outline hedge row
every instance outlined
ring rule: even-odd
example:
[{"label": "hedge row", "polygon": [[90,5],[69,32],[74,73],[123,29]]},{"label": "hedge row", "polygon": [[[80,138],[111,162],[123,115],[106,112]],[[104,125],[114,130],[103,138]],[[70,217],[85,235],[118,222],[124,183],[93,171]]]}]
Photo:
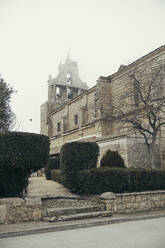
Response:
[{"label": "hedge row", "polygon": [[50,180],[51,178],[51,170],[55,169],[59,169],[60,167],[60,160],[59,156],[55,156],[57,157],[49,158],[49,159],[45,169],[45,175],[47,180]]},{"label": "hedge row", "polygon": [[76,193],[83,194],[100,194],[106,192],[122,193],[127,192],[135,192],[155,190],[165,190],[165,172],[160,170],[156,170],[134,169],[124,169],[104,167],[105,168],[100,168],[80,171],[79,175],[78,182],[76,189]]},{"label": "hedge row", "polygon": [[61,170],[59,169],[53,169],[55,170],[51,170],[51,179],[59,183],[63,184],[63,177],[61,173]]},{"label": "hedge row", "polygon": [[67,143],[63,145],[60,153],[60,166],[61,172],[63,176],[63,185],[67,187],[73,191],[75,187],[76,189],[78,182],[78,175],[80,170],[95,168],[96,168],[99,151],[99,148],[97,144],[93,142],[70,142],[72,143]]},{"label": "hedge row", "polygon": [[22,196],[23,192],[26,188],[28,184],[28,178],[31,173],[36,171],[41,168],[45,167],[48,158],[49,150],[49,140],[47,136],[37,134],[18,132],[9,132],[4,134],[0,134],[0,197]]},{"label": "hedge row", "polygon": [[[132,168],[129,169],[125,167],[124,162],[120,155],[116,152],[108,151],[102,162],[102,166],[105,166],[105,167],[96,168],[97,161],[99,150],[97,143],[87,142],[71,142],[73,143],[68,143],[62,146],[60,157],[60,170],[53,170],[51,175],[52,179],[63,184],[63,185],[67,187],[73,192],[80,194],[99,194],[110,191],[115,193],[134,192],[146,191],[155,190],[165,190],[165,172],[161,170],[138,169]],[[104,165],[109,164],[108,168]],[[124,167],[122,168],[114,168],[116,167]]]},{"label": "hedge row", "polygon": [[109,148],[106,153],[103,156],[100,162],[100,166],[103,167],[109,167],[114,168],[112,167],[121,168],[126,168],[124,161],[124,160],[118,152],[119,151],[111,151]]}]

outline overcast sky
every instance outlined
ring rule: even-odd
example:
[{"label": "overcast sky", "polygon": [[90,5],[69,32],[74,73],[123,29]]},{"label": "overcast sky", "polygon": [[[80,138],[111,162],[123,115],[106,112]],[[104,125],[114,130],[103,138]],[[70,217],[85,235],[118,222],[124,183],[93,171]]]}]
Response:
[{"label": "overcast sky", "polygon": [[[12,98],[12,108],[16,115],[18,120],[17,127],[20,131],[35,132],[40,133],[40,105],[47,100],[47,80],[50,73],[54,78],[58,72],[58,65],[60,61],[64,62],[66,57],[67,51],[69,48],[71,59],[78,62],[80,76],[89,86],[93,86],[100,75],[107,76],[115,72],[121,64],[128,64],[160,46],[165,44],[165,0],[59,0],[0,0],[0,71],[1,75],[6,81],[12,85],[17,92]],[[32,118],[32,123],[28,120]]]}]

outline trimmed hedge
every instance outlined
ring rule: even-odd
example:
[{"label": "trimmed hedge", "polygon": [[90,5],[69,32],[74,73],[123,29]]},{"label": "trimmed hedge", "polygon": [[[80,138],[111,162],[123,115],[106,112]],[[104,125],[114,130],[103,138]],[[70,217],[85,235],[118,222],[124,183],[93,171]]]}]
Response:
[{"label": "trimmed hedge", "polygon": [[76,189],[76,193],[83,194],[100,194],[106,192],[122,193],[127,192],[135,192],[155,190],[165,190],[165,172],[160,170],[132,169],[124,169],[104,167],[105,168],[100,168],[80,171],[78,180],[78,184]]},{"label": "trimmed hedge", "polygon": [[0,134],[0,197],[7,197],[22,196],[23,192],[26,188],[28,184],[28,178],[32,172],[34,172],[41,168],[45,167],[48,158],[49,150],[49,140],[47,136],[36,134],[31,133],[15,132],[8,132],[4,134]]},{"label": "trimmed hedge", "polygon": [[111,167],[126,168],[125,163],[124,165],[124,161],[120,154],[119,155],[118,151],[111,151],[109,148],[106,153],[103,156],[101,160],[100,165],[102,167]]},{"label": "trimmed hedge", "polygon": [[72,143],[67,143],[62,146],[60,156],[60,166],[61,172],[63,176],[63,185],[67,187],[73,191],[75,191],[78,183],[78,174],[80,170],[95,168],[96,168],[98,156],[99,154],[99,148],[97,144],[93,142],[70,142]]},{"label": "trimmed hedge", "polygon": [[51,170],[55,169],[59,169],[60,167],[60,160],[59,156],[55,156],[57,157],[49,158],[49,159],[45,169],[45,175],[47,180],[50,180],[51,178]]},{"label": "trimmed hedge", "polygon": [[61,173],[60,169],[55,169],[57,170],[51,170],[51,179],[57,182],[62,184],[63,182],[63,177]]}]

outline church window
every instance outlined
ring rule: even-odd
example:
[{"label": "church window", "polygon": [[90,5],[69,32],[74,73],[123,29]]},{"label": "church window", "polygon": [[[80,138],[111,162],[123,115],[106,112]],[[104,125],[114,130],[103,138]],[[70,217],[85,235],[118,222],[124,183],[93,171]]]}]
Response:
[{"label": "church window", "polygon": [[71,74],[69,72],[66,74],[67,82],[69,84],[71,84]]},{"label": "church window", "polygon": [[70,88],[68,88],[67,91],[67,95],[68,99],[72,99],[73,97],[73,96],[72,92]]},{"label": "church window", "polygon": [[81,89],[78,89],[78,97],[81,93]]},{"label": "church window", "polygon": [[78,114],[75,114],[74,117],[74,124],[77,125],[78,123]]},{"label": "church window", "polygon": [[61,130],[61,123],[59,121],[57,124],[57,131],[60,132]]},{"label": "church window", "polygon": [[60,88],[58,87],[56,87],[56,98],[60,98]]}]

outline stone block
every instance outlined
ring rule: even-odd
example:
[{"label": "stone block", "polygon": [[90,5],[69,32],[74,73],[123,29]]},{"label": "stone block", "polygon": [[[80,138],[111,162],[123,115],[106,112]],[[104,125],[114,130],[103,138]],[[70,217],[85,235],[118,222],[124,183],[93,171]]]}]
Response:
[{"label": "stone block", "polygon": [[116,195],[112,192],[106,192],[102,194],[101,194],[99,198],[101,199],[112,200],[116,199]]},{"label": "stone block", "polygon": [[161,206],[161,202],[159,201],[155,201],[155,204],[156,208],[160,208]]},{"label": "stone block", "polygon": [[121,198],[123,203],[129,203],[130,201],[130,197],[128,196],[124,196]]},{"label": "stone block", "polygon": [[119,204],[118,206],[117,204],[117,208],[120,212],[120,210],[125,210],[126,208],[126,204]]},{"label": "stone block", "polygon": [[152,200],[157,202],[160,201],[160,196],[158,195],[153,195],[152,198]]},{"label": "stone block", "polygon": [[133,205],[130,201],[129,203],[125,203],[127,204],[125,205],[127,209],[132,209],[133,207]]},{"label": "stone block", "polygon": [[27,197],[25,198],[26,206],[29,207],[34,206],[32,207],[36,206],[41,207],[41,197],[35,197],[37,196],[33,197]]},{"label": "stone block", "polygon": [[111,203],[107,201],[106,204],[106,209],[107,211],[111,211],[113,209],[114,205],[113,202],[111,205]]},{"label": "stone block", "polygon": [[0,199],[0,205],[6,204],[10,206],[17,207],[21,207],[19,206],[24,205],[24,200],[22,198],[14,197],[10,197],[8,198],[4,198]]},{"label": "stone block", "polygon": [[122,198],[119,197],[115,200],[115,204],[122,204]]},{"label": "stone block", "polygon": [[151,203],[149,202],[140,202],[139,205],[139,209],[142,210],[150,210],[151,208]]},{"label": "stone block", "polygon": [[139,203],[134,203],[133,205],[133,209],[139,209]]},{"label": "stone block", "polygon": [[41,212],[41,210],[37,209],[39,210],[35,210],[32,212],[32,216],[33,220],[41,220],[41,215],[42,217]]},{"label": "stone block", "polygon": [[6,219],[7,213],[6,205],[0,205],[0,224],[5,224],[6,223]]},{"label": "stone block", "polygon": [[142,196],[141,195],[137,195],[136,198],[136,202],[142,202]]},{"label": "stone block", "polygon": [[136,200],[135,196],[131,196],[129,200],[131,203],[135,203],[136,202],[135,198]]},{"label": "stone block", "polygon": [[160,196],[160,200],[163,201],[165,201],[165,194],[161,194]]}]

